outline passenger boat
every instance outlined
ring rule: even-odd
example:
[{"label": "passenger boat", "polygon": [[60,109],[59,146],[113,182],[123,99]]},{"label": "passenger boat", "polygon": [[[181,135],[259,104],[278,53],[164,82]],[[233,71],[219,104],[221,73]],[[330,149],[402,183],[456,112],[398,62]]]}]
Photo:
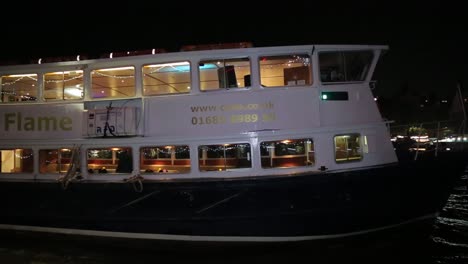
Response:
[{"label": "passenger boat", "polygon": [[0,141],[1,168],[0,177],[0,229],[65,235],[167,241],[214,242],[283,242],[321,240],[351,237],[413,225],[431,224],[446,202],[453,182],[461,175],[466,164],[462,157],[449,157],[450,153],[420,160],[398,160],[391,142],[388,124],[381,116],[372,92],[372,76],[380,57],[389,47],[384,45],[313,45],[261,47],[241,43],[227,45],[191,46],[181,51],[119,54],[83,60],[61,61],[43,59],[31,64],[1,66]]}]

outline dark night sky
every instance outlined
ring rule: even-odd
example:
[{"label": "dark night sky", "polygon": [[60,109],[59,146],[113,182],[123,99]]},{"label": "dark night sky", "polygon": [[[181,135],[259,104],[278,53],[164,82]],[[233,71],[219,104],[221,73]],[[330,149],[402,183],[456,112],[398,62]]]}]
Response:
[{"label": "dark night sky", "polygon": [[375,75],[378,80],[378,92],[386,96],[397,95],[404,86],[416,91],[435,91],[441,95],[451,94],[458,80],[467,83],[468,69],[467,41],[464,37],[468,31],[464,10],[460,3],[447,6],[446,2],[431,4],[427,1],[409,4],[392,1],[348,1],[344,4],[334,1],[298,1],[291,0],[283,2],[267,2],[263,4],[252,1],[152,1],[148,3],[141,1],[113,1],[111,6],[100,2],[101,7],[82,1],[59,2],[55,4],[36,3],[3,5],[0,18],[1,28],[1,43],[0,60],[29,59],[51,56],[73,56],[79,54],[101,54],[109,52],[161,48],[175,51],[183,45],[249,41],[256,46],[314,44],[384,44],[390,46],[390,50],[383,59]]}]

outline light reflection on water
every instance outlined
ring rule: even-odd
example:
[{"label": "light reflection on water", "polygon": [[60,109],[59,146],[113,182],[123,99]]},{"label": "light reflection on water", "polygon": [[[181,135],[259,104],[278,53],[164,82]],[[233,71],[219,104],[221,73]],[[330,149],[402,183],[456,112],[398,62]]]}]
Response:
[{"label": "light reflection on water", "polygon": [[447,264],[464,264],[468,263],[468,187],[468,180],[466,174],[462,179],[461,184],[455,187],[452,194],[450,196],[446,205],[439,216],[436,221],[435,228],[433,232],[432,237],[434,251],[433,256],[434,263]]},{"label": "light reflection on water", "polygon": [[268,248],[244,249],[237,251],[217,251],[205,250],[201,251],[193,250],[181,254],[178,250],[150,250],[126,249],[103,246],[88,246],[76,241],[58,241],[46,242],[47,239],[25,243],[11,243],[11,241],[5,241],[0,244],[0,263],[11,264],[21,263],[42,264],[110,264],[123,263],[127,264],[152,263],[214,263],[219,264],[248,262],[249,263],[312,263],[316,264],[329,263],[393,263],[450,264],[468,264],[468,180],[455,188],[449,198],[448,202],[437,219],[432,234],[428,240],[406,243],[398,248],[394,246],[402,240],[393,240],[393,242],[368,241],[364,244],[348,245],[337,245],[323,249],[311,249],[309,245],[302,245],[286,248]]}]

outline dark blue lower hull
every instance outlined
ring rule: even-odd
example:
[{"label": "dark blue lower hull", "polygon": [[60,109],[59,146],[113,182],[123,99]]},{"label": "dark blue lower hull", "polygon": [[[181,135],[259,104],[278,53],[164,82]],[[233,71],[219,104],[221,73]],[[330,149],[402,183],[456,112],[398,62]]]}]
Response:
[{"label": "dark blue lower hull", "polygon": [[183,181],[143,181],[141,186],[136,182],[109,183],[85,182],[72,183],[65,189],[58,182],[0,182],[1,209],[0,214],[0,228],[108,236],[176,240],[221,241],[286,241],[324,239],[354,235],[420,222],[426,222],[437,215],[446,202],[453,183],[463,173],[465,164],[455,159],[423,160],[343,172],[273,177],[261,177],[241,179]]}]

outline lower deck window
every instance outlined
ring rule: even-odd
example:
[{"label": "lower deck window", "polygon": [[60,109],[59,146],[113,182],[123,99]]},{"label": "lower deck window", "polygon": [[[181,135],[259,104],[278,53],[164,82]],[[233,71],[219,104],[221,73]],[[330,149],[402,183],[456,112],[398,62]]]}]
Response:
[{"label": "lower deck window", "polygon": [[71,161],[72,155],[72,150],[65,148],[63,149],[45,149],[39,150],[39,173],[65,173],[69,169]]},{"label": "lower deck window", "polygon": [[347,134],[343,135],[338,135],[334,137],[335,153],[335,159],[338,163],[354,161],[358,161],[362,159],[362,152],[360,136],[359,134]]},{"label": "lower deck window", "polygon": [[199,165],[200,171],[222,171],[245,168],[251,168],[251,151],[250,144],[242,143],[240,144],[230,144],[208,145],[199,146],[198,150],[199,154]]},{"label": "lower deck window", "polygon": [[261,142],[260,146],[261,154],[261,164],[263,168],[283,168],[305,166],[311,166],[315,164],[314,147],[313,139],[286,139],[288,140],[267,141]]},{"label": "lower deck window", "polygon": [[168,146],[156,146],[144,147],[140,149],[140,173],[190,173],[190,150],[189,146],[184,145],[180,146],[175,146],[172,145]]},{"label": "lower deck window", "polygon": [[0,163],[1,169],[0,173],[33,173],[33,153],[32,149],[0,149]]},{"label": "lower deck window", "polygon": [[131,173],[133,170],[133,165],[132,152],[131,148],[125,147],[114,147],[110,148],[105,148],[87,149],[87,165],[88,173],[99,173],[103,174],[108,173]]}]

